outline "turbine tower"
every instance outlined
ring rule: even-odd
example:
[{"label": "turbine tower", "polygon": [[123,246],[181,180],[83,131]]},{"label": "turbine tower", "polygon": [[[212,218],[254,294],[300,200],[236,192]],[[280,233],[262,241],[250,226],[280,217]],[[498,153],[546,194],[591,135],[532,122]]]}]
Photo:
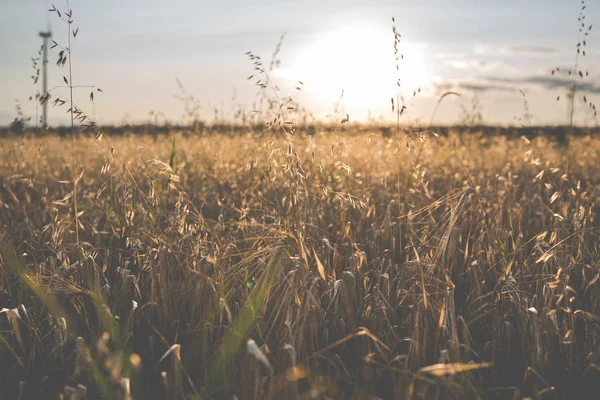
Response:
[{"label": "turbine tower", "polygon": [[[47,95],[47,75],[48,53],[48,39],[52,37],[51,29],[48,27],[46,31],[40,31],[39,36],[43,38],[43,53],[42,76],[42,81],[43,89],[42,96],[45,98]],[[42,126],[44,129],[47,125],[47,100],[43,104],[43,111]]]}]

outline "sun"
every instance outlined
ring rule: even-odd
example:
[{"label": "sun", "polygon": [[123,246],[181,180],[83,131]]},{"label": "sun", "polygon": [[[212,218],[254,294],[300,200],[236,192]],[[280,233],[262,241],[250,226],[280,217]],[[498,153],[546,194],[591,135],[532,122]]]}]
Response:
[{"label": "sun", "polygon": [[396,70],[393,46],[393,35],[391,30],[364,23],[356,23],[349,26],[333,30],[325,34],[314,43],[301,50],[290,68],[278,71],[280,76],[305,82],[304,90],[318,97],[321,102],[331,104],[339,98],[343,90],[343,102],[345,110],[350,113],[366,115],[366,111],[390,104],[390,97],[396,95],[397,91],[396,81],[401,78],[400,93],[406,97],[412,96],[413,90],[427,86],[429,76],[427,66],[423,59],[422,46],[402,40],[399,50],[404,56],[399,62],[399,70]]}]

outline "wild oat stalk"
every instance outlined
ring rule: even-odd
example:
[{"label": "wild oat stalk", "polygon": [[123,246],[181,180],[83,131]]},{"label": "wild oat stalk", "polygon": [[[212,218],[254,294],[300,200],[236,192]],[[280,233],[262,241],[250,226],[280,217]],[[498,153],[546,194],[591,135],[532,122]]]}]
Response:
[{"label": "wild oat stalk", "polygon": [[[574,58],[573,69],[568,71],[568,77],[571,78],[571,85],[569,95],[569,124],[570,130],[572,130],[575,111],[575,104],[577,91],[581,89],[578,86],[578,79],[582,80],[590,76],[588,70],[583,71],[580,66],[580,57],[586,57],[587,39],[592,28],[592,24],[586,25],[585,18],[586,18],[585,11],[587,6],[583,0],[580,5],[582,5],[577,18],[578,24],[578,34],[577,43],[575,48],[576,52]],[[597,117],[596,105],[588,101],[587,97],[583,95],[583,102],[588,105],[591,112],[593,112],[594,117]],[[553,76],[557,73],[560,73],[560,67],[557,67],[550,72]],[[560,100],[560,96],[557,96],[557,101]]]},{"label": "wild oat stalk", "polygon": [[[275,66],[279,65],[279,62],[274,63],[273,59],[267,69],[259,56],[250,51],[245,53],[249,60],[253,62],[255,74],[248,76],[247,80],[256,79],[255,84],[260,90],[261,98],[260,104],[262,105],[262,98],[266,98],[269,104],[268,109],[270,113],[268,116],[269,121],[267,124],[269,128],[276,126],[280,127],[286,134],[293,138],[295,132],[294,123],[286,118],[287,114],[296,109],[296,100],[304,85],[302,81],[298,81],[295,88],[296,92],[294,96],[281,97],[279,91],[279,86],[273,82],[270,73]],[[270,99],[264,91],[269,88],[273,95]],[[280,44],[279,42],[277,48],[274,54],[274,58],[278,53]],[[259,109],[254,111],[255,115],[263,111]],[[258,75],[258,78],[254,75]]]},{"label": "wild oat stalk", "polygon": [[[521,117],[516,116],[512,119],[519,121],[521,127],[530,126],[531,126],[532,118],[533,117],[530,111],[529,104],[526,93],[522,89],[518,89],[523,98],[523,113]],[[524,124],[526,123],[527,125]]]},{"label": "wild oat stalk", "polygon": [[68,63],[68,76],[62,76],[66,86],[57,86],[49,90],[45,97],[40,98],[40,102],[44,103],[48,101],[50,97],[49,93],[58,88],[67,88],[69,92],[69,97],[66,101],[57,96],[53,103],[55,105],[63,105],[68,101],[70,105],[68,112],[70,114],[71,148],[72,163],[71,170],[73,189],[73,204],[75,219],[75,225],[76,243],[78,247],[80,243],[79,232],[80,223],[79,220],[80,214],[78,210],[77,191],[77,185],[83,174],[77,175],[77,168],[75,152],[75,121],[77,120],[83,124],[84,128],[92,128],[96,125],[87,114],[74,104],[73,93],[73,88],[91,88],[90,96],[90,100],[94,101],[94,88],[96,92],[102,92],[102,90],[94,86],[73,86],[72,59],[72,39],[76,38],[80,28],[73,29],[73,12],[69,5],[69,1],[66,0],[67,11],[63,13],[53,5],[48,11],[56,14],[61,20],[67,24],[67,47],[61,46],[54,40],[52,48],[60,47],[61,49],[58,54],[57,66],[61,67]]},{"label": "wild oat stalk", "polygon": [[[72,11],[69,7],[68,0],[67,1],[68,14],[67,12],[68,21],[67,19],[68,27],[68,49],[67,47],[69,77],[68,81],[70,106],[71,138],[72,168],[73,194],[73,201],[75,218],[76,236],[76,243],[79,248],[79,218],[77,198],[77,183],[76,170],[75,147],[74,115],[73,102],[73,92],[72,69],[71,35],[72,17]],[[74,38],[78,32],[73,31],[73,36]]]},{"label": "wild oat stalk", "polygon": [[[188,125],[195,129],[202,125],[201,114],[202,106],[199,100],[192,94],[188,93],[184,85],[179,78],[176,78],[176,82],[180,92],[181,93],[173,96],[180,101],[183,107],[184,111],[182,119],[184,125]],[[158,117],[158,113],[156,113],[156,117]],[[153,111],[150,113],[155,114]]]},{"label": "wild oat stalk", "polygon": [[[421,88],[414,90],[411,100],[406,104],[404,97],[400,95],[401,79],[399,75],[396,80],[396,84],[397,92],[395,102],[393,96],[391,99],[392,112],[396,111],[396,128],[398,134],[400,127],[400,117],[407,108],[408,104],[416,97],[417,93],[421,93]],[[395,18],[392,16],[392,30],[394,37],[394,51],[396,72],[400,73],[400,60],[405,59],[399,48],[401,41],[401,35],[397,29],[395,23]]]},{"label": "wild oat stalk", "polygon": [[40,122],[39,111],[39,100],[41,96],[39,85],[40,72],[41,70],[40,61],[43,63],[42,58],[42,52],[44,48],[43,44],[38,51],[36,58],[31,57],[32,64],[32,68],[34,72],[32,76],[31,75],[32,82],[36,90],[35,97],[30,95],[29,99],[30,101],[35,100],[36,106],[36,128]]}]

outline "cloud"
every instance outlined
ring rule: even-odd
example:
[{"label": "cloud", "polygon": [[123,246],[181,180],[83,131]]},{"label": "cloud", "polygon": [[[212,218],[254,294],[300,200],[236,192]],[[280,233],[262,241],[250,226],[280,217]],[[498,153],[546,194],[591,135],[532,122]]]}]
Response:
[{"label": "cloud", "polygon": [[487,92],[492,91],[505,92],[514,91],[515,89],[507,85],[490,83],[490,82],[471,80],[459,80],[457,81],[441,81],[433,83],[434,88],[438,95],[448,91],[455,91],[459,92],[463,91],[476,92]]},{"label": "cloud", "polygon": [[447,59],[443,61],[443,65],[456,69],[461,70],[469,70],[488,71],[497,69],[503,65],[496,63],[490,63],[485,61],[472,59]]},{"label": "cloud", "polygon": [[503,47],[502,52],[505,54],[520,54],[543,55],[552,54],[560,52],[559,48],[550,47],[546,46],[537,46],[517,45],[512,46]]},{"label": "cloud", "polygon": [[[561,77],[537,75],[513,78],[499,77],[488,76],[483,79],[488,82],[507,85],[515,87],[522,85],[535,85],[547,90],[569,89],[574,82],[570,79],[565,77]],[[600,94],[600,85],[594,81],[577,79],[577,87],[578,91],[593,94]]]},{"label": "cloud", "polygon": [[480,44],[474,47],[474,53],[480,55],[535,55],[540,56],[558,53],[562,50],[556,47],[544,46],[516,45],[511,45],[503,46],[484,44]]},{"label": "cloud", "polygon": [[[567,90],[571,88],[572,84],[572,80],[567,78],[550,76],[536,75],[516,77],[486,76],[452,81],[442,81],[434,82],[433,86],[438,93],[453,90],[459,91],[486,92],[492,91],[503,92],[515,91],[524,87],[535,87],[542,90]],[[600,85],[594,81],[577,79],[577,90],[582,93],[591,94],[600,94]]]},{"label": "cloud", "polygon": [[459,88],[464,90],[477,92],[496,91],[502,91],[504,92],[511,91],[514,89],[507,86],[490,84],[488,83],[464,82],[460,84]]},{"label": "cloud", "polygon": [[438,53],[434,53],[433,56],[436,59],[448,60],[457,59],[463,59],[466,55],[463,53],[440,52],[438,52]]}]

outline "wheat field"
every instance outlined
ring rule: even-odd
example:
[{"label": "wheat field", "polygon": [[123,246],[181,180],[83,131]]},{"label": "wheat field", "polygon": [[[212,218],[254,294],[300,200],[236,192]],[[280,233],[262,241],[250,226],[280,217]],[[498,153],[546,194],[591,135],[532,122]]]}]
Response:
[{"label": "wheat field", "polygon": [[70,138],[50,134],[0,137],[0,306],[0,361],[3,398],[239,398],[406,398],[419,399],[508,398],[589,398],[599,388],[600,268],[598,217],[600,188],[600,139],[594,135],[579,135],[562,144],[545,135],[529,138],[449,130],[448,135],[402,131],[383,136],[376,128],[345,125],[331,130],[299,130],[292,136],[266,130],[228,134],[209,132],[199,135],[173,131],[166,135],[126,135],[96,139],[86,134],[74,136],[78,219],[74,214]]},{"label": "wheat field", "polygon": [[[44,11],[48,29],[38,33],[44,44],[31,59],[29,103],[15,102],[16,117],[9,128],[0,128],[0,399],[440,399],[598,399],[600,391],[600,140],[595,100],[600,91],[592,68],[598,59],[588,60],[594,12],[581,2],[569,57],[562,41],[548,35],[568,29],[542,13],[566,13],[564,5],[532,6],[501,5],[463,5],[460,13],[446,5],[396,9],[405,12],[383,35],[380,23],[345,22],[341,28],[320,32],[319,21],[299,21],[308,9],[332,27],[337,14],[378,14],[379,6],[305,7],[258,4],[230,9],[215,1],[198,15],[190,1],[173,7],[80,4],[91,40],[79,42],[79,16],[67,1]],[[267,23],[280,27],[286,20],[294,27],[297,59],[281,68],[282,33],[269,61],[254,51],[230,55],[256,38],[262,55]],[[183,117],[174,121],[172,103],[149,102],[165,91],[162,74],[186,67],[207,88],[198,98],[176,77]],[[241,72],[236,63],[245,57],[247,70],[241,99],[255,99],[251,107],[238,99],[235,87],[227,112],[219,89],[224,71]],[[3,24],[15,41],[5,52],[20,58],[21,37],[30,10],[10,3]],[[415,30],[408,14],[432,17],[422,26],[445,34],[442,42],[407,42],[400,30]],[[124,111],[123,125],[101,126],[95,119],[97,99],[111,122]],[[479,93],[494,105],[486,117],[502,118],[502,127],[486,126]],[[312,112],[345,84],[330,113],[320,117]],[[78,78],[97,70],[114,93]],[[2,71],[9,89],[16,94],[15,61]],[[380,97],[392,108],[376,120],[367,100],[376,99],[375,111],[382,112]],[[128,109],[136,109],[137,126],[126,125]],[[428,77],[422,89],[417,79],[433,71],[449,75]],[[435,68],[429,69],[424,56],[431,47]],[[566,122],[553,114],[566,102]],[[499,23],[515,42],[504,44]],[[186,58],[202,65],[182,66]],[[519,107],[507,104],[511,92]],[[212,88],[215,104],[205,101]],[[307,86],[294,75],[307,75]],[[444,106],[452,101],[456,115]],[[511,15],[506,24],[496,17]]]}]

